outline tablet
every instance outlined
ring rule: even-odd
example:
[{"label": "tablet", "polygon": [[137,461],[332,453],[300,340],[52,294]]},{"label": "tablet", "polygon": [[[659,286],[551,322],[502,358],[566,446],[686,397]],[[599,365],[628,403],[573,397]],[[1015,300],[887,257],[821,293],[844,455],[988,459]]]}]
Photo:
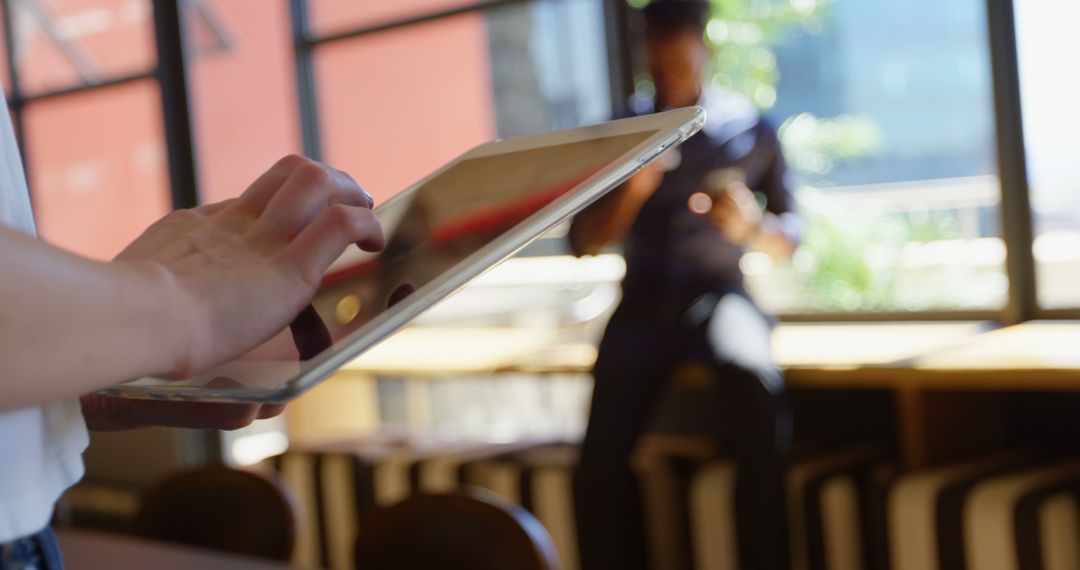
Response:
[{"label": "tablet", "polygon": [[262,403],[284,402],[295,398],[447,296],[625,181],[648,163],[697,132],[705,122],[704,110],[694,107],[533,136],[494,141],[471,150],[375,209],[388,241],[382,253],[366,253],[352,247],[330,267],[310,306],[285,330],[243,356],[186,379],[145,378],[105,389],[102,394],[130,398]]}]

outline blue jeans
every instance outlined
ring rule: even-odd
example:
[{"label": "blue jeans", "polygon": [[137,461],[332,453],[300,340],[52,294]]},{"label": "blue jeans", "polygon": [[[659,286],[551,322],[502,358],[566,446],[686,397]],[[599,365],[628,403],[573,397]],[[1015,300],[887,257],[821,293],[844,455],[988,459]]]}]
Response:
[{"label": "blue jeans", "polygon": [[0,570],[62,570],[63,566],[58,542],[51,528],[48,527],[34,535],[5,544],[0,544]]}]

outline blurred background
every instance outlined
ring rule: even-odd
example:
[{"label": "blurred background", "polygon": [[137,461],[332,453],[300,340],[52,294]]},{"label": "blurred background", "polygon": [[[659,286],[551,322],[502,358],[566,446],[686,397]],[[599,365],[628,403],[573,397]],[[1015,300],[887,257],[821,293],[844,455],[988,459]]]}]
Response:
[{"label": "blurred background", "polygon": [[[1073,30],[1080,4],[1045,0],[906,0],[711,0],[716,11],[706,26],[710,81],[744,94],[776,125],[797,189],[797,205],[805,225],[802,244],[788,262],[750,251],[740,261],[749,288],[765,311],[777,316],[776,358],[792,373],[797,422],[830,424],[814,434],[870,430],[897,467],[931,467],[1014,440],[1012,428],[951,456],[910,446],[907,419],[948,418],[921,431],[923,443],[954,420],[1010,417],[1016,385],[936,406],[876,376],[849,376],[825,398],[829,370],[928,368],[912,359],[962,345],[969,359],[952,368],[1009,370],[1016,362],[986,364],[991,356],[1041,357],[1024,368],[1073,369],[1069,319],[1080,317],[1080,113],[1080,77],[1070,71],[1080,40]],[[607,120],[630,99],[653,94],[639,46],[641,0],[176,0],[179,18],[152,0],[4,0],[1,75],[22,147],[41,236],[85,256],[109,260],[144,227],[170,210],[233,197],[284,153],[304,153],[349,172],[381,203],[467,149],[492,138],[537,133]],[[624,266],[617,250],[590,257],[572,257],[562,227],[463,290],[293,405],[285,415],[230,434],[157,430],[93,436],[87,481],[68,498],[72,523],[122,530],[139,491],[174,470],[220,460],[234,466],[276,465],[291,454],[319,458],[347,442],[352,456],[366,458],[392,452],[427,458],[468,447],[468,457],[501,457],[528,444],[571,446],[581,438],[587,417],[595,344],[617,300]],[[1029,321],[1054,321],[1007,349],[965,345],[987,330]],[[310,530],[295,563],[339,567],[323,530]],[[1015,384],[1035,378],[1032,390],[1062,400],[1071,389],[1026,372]],[[552,528],[565,567],[573,568],[572,530]],[[834,560],[824,567],[871,567],[868,545],[849,566]],[[822,418],[838,414],[852,423],[838,428]],[[808,369],[803,396],[794,375]],[[1032,403],[1024,418],[1046,411]]]},{"label": "blurred background", "polygon": [[[650,93],[651,83],[630,50],[633,31],[601,0],[540,0],[533,2],[310,1],[295,9],[286,2],[243,3],[224,0],[185,0],[182,5],[190,122],[198,187],[171,191],[170,176],[152,8],[149,1],[18,0],[6,7],[15,83],[8,87],[25,142],[43,236],[82,254],[106,259],[176,202],[211,202],[237,195],[262,168],[283,153],[308,151],[356,175],[380,200],[389,197],[469,147],[492,138],[540,132],[604,120],[634,92]],[[997,160],[994,98],[986,9],[982,2],[964,0],[945,6],[921,0],[887,8],[859,0],[781,2],[716,0],[722,14],[709,24],[707,36],[716,51],[712,80],[748,95],[780,129],[785,150],[799,178],[799,202],[809,225],[804,247],[789,265],[775,266],[757,255],[743,261],[755,293],[775,313],[1000,311],[1008,297]],[[1080,181],[1068,162],[1079,135],[1067,104],[1078,85],[1054,54],[1068,52],[1068,5],[1042,11],[1036,2],[1017,2],[1016,18],[1036,260],[1041,308],[1074,308],[1080,300],[1068,285],[1075,270],[1074,191]],[[303,40],[296,40],[298,24],[307,27]]]}]

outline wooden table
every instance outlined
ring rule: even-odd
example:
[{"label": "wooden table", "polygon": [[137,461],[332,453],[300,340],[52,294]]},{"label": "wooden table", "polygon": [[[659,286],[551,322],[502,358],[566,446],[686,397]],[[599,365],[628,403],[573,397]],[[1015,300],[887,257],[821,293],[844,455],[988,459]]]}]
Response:
[{"label": "wooden table", "polygon": [[[424,377],[507,372],[564,373],[588,373],[597,355],[594,342],[561,340],[559,332],[554,330],[486,327],[413,327],[402,330],[344,367],[343,372]],[[779,365],[789,371],[798,371],[796,376],[814,382],[804,371],[854,371],[870,369],[909,368],[913,360],[944,347],[955,346],[993,328],[987,323],[899,323],[895,324],[789,324],[778,327],[774,334],[774,351]]]},{"label": "wooden table", "polygon": [[145,540],[124,536],[69,529],[58,529],[57,533],[66,568],[73,570],[126,570],[130,569],[177,570],[297,570],[297,567],[281,563]]},{"label": "wooden table", "polygon": [[[1007,441],[1009,394],[1045,392],[1080,392],[1080,322],[1037,321],[1009,327],[997,327],[984,323],[966,331],[962,326],[932,324],[925,337],[934,341],[902,357],[883,362],[870,357],[876,349],[865,350],[878,333],[894,347],[909,346],[901,325],[867,325],[879,331],[862,330],[868,342],[855,341],[850,346],[850,362],[787,362],[786,376],[791,387],[801,389],[890,390],[895,395],[898,436],[902,462],[909,467],[929,466],[998,446]],[[813,354],[807,343],[799,343],[800,349]],[[855,331],[857,326],[837,325]]]},{"label": "wooden table", "polygon": [[[949,323],[815,324],[783,324],[774,333],[774,354],[793,388],[906,388],[982,390],[1055,390],[1080,391],[1080,323],[1038,321],[1001,329],[988,322]],[[593,342],[562,342],[557,331],[513,328],[430,328],[406,328],[342,369],[347,373],[425,377],[493,374],[502,372],[565,373],[588,373],[597,353]]]},{"label": "wooden table", "polygon": [[[1009,327],[995,328],[991,324],[955,325],[931,325],[928,336],[935,340],[906,356],[882,362],[872,357],[874,349],[866,350],[858,342],[850,346],[851,361],[821,362],[808,361],[794,362],[780,358],[792,386],[811,388],[886,388],[912,390],[962,391],[1080,391],[1080,323],[1037,321]],[[905,325],[872,325],[888,332],[880,336],[884,342]],[[902,335],[896,335],[895,346],[905,346]]]}]

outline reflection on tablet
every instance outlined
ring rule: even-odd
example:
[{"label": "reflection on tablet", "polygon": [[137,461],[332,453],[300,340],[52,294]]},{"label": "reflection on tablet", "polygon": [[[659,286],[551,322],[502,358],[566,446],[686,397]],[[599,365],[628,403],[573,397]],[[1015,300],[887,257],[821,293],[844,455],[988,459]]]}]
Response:
[{"label": "reflection on tablet", "polygon": [[350,263],[339,265],[326,279],[313,304],[321,315],[333,315],[345,299],[354,298],[358,314],[346,323],[334,318],[331,332],[335,343],[443,274],[513,227],[577,186],[634,146],[650,136],[652,132],[635,133],[466,160],[458,163],[409,194],[399,197],[378,211],[388,239],[386,249],[378,255],[349,252]]},{"label": "reflection on tablet", "polygon": [[309,305],[296,317],[289,327],[298,355],[299,360],[304,361],[310,360],[332,345],[333,341],[326,325],[313,306]]}]

